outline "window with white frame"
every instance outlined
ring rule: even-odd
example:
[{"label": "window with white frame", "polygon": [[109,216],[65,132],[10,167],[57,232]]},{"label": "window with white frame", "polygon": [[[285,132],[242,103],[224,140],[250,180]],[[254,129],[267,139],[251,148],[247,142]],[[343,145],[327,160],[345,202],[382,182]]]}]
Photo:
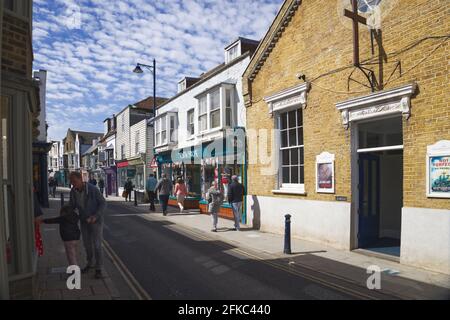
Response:
[{"label": "window with white frame", "polygon": [[226,88],[225,91],[225,125],[229,127],[231,127],[233,122],[232,119],[233,121],[233,92],[231,88]]},{"label": "window with white frame", "polygon": [[140,152],[140,133],[138,130],[135,134],[135,153],[137,156]]},{"label": "window with white frame", "polygon": [[123,143],[121,146],[121,158],[122,160],[126,158],[125,151],[125,146]]},{"label": "window with white frame", "polygon": [[282,187],[292,188],[304,186],[304,150],[303,127],[303,118],[302,109],[297,109],[289,112],[280,113],[278,117],[280,134],[281,139],[280,148],[281,175],[280,180]]},{"label": "window with white frame", "polygon": [[186,88],[186,80],[182,80],[184,81],[180,81],[178,84],[178,93],[179,93],[185,90]]},{"label": "window with white frame", "polygon": [[155,144],[156,146],[161,145],[161,133],[160,129],[161,123],[159,119],[155,121],[155,129],[154,127],[155,133]]},{"label": "window with white frame", "polygon": [[177,120],[175,115],[174,114],[170,114],[168,115],[169,119],[169,136],[168,138],[169,142],[176,142],[175,131],[176,133],[176,120]]},{"label": "window with white frame", "polygon": [[125,115],[123,114],[121,118],[121,122],[122,122],[121,124],[122,134],[125,130]]},{"label": "window with white frame", "polygon": [[199,99],[199,131],[202,132],[207,130],[208,128],[207,117],[208,109],[207,104],[208,106],[207,96],[205,95]]},{"label": "window with white frame", "polygon": [[236,106],[236,101],[234,97],[234,84],[223,84],[219,87],[214,89],[209,92],[204,94],[198,98],[199,102],[199,132],[202,133],[206,131],[211,130],[228,127],[233,127],[234,123],[234,117]]},{"label": "window with white frame", "polygon": [[178,127],[177,118],[177,114],[173,112],[169,113],[165,114],[159,118],[155,122],[155,133],[156,131],[155,137],[156,141],[155,142],[156,146],[162,146],[171,143],[177,143],[177,125]]},{"label": "window with white frame", "polygon": [[239,53],[239,46],[237,43],[236,45],[229,49],[228,52],[228,58],[227,62],[229,62],[233,60],[238,57]]},{"label": "window with white frame", "polygon": [[189,137],[194,135],[195,133],[195,109],[192,109],[188,111],[187,116],[187,129],[188,135]]},{"label": "window with white frame", "polygon": [[221,123],[221,117],[220,112],[221,110],[220,105],[221,107],[220,100],[220,88],[219,88],[210,93],[210,106],[209,110],[210,116],[210,129],[214,129],[220,127]]}]

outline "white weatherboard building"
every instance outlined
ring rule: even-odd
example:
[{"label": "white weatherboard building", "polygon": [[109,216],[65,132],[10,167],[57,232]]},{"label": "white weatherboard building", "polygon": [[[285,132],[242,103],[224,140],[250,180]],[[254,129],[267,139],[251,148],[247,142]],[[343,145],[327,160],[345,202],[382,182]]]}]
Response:
[{"label": "white weatherboard building", "polygon": [[[153,129],[148,120],[153,116],[153,96],[137,103],[128,106],[115,116],[116,121],[115,136],[115,157],[117,169],[117,182],[119,195],[123,193],[126,181],[130,179],[135,187],[135,189],[138,193],[137,195],[140,201],[144,199],[145,191],[145,184],[148,166],[147,159],[153,159],[153,147],[148,138],[153,136]],[[166,101],[167,99],[160,97],[156,97],[156,106]]]},{"label": "white weatherboard building", "polygon": [[[189,195],[186,202],[186,208],[204,209],[205,203],[205,195],[214,180],[220,183],[225,192],[232,175],[240,176],[241,182],[245,182],[245,165],[236,163],[236,161],[225,161],[227,157],[245,159],[245,151],[238,155],[232,150],[224,150],[219,154],[212,154],[207,159],[203,156],[205,150],[212,141],[223,140],[226,136],[227,130],[232,130],[238,128],[245,128],[246,120],[246,113],[242,95],[242,75],[249,63],[251,56],[259,42],[240,38],[225,48],[225,62],[197,78],[184,78],[178,85],[178,94],[158,108],[155,120],[155,151],[159,174],[165,173],[174,180],[181,177],[187,184]],[[221,212],[222,216],[232,216],[230,208],[226,203]],[[174,159],[173,154],[177,154]]]}]

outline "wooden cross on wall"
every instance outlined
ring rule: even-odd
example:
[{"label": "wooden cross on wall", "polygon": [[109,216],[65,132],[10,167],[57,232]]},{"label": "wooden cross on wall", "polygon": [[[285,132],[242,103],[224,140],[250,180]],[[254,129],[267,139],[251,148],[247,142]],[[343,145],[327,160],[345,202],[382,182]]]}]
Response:
[{"label": "wooden cross on wall", "polygon": [[358,67],[360,66],[359,47],[359,24],[367,25],[367,19],[364,17],[359,15],[358,12],[358,0],[350,0],[352,5],[352,11],[345,9],[344,12],[344,16],[349,18],[352,19],[353,25],[353,32],[354,54],[354,66]]}]

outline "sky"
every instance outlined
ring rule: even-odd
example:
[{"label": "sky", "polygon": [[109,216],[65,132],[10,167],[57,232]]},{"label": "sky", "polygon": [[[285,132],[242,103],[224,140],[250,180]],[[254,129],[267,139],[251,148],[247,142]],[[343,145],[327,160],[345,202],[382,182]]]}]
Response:
[{"label": "sky", "polygon": [[34,25],[33,29],[34,69],[43,69],[48,71],[46,103],[47,107],[48,136],[50,140],[62,139],[69,128],[82,131],[103,132],[103,120],[119,112],[125,107],[153,95],[153,78],[150,72],[139,75],[132,72],[137,62],[151,64],[154,57],[157,61],[157,96],[171,97],[176,93],[178,81],[187,76],[197,76],[224,61],[224,47],[234,41],[239,36],[260,40],[265,34],[282,4],[283,0],[166,0],[34,0]]}]

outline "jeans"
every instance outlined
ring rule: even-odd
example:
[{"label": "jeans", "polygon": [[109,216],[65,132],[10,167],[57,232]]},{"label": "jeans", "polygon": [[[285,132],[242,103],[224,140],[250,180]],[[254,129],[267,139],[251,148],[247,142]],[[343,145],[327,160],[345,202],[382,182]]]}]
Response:
[{"label": "jeans", "polygon": [[87,265],[90,267],[94,267],[93,261],[95,256],[95,269],[100,270],[103,266],[103,252],[102,248],[103,234],[103,221],[98,221],[93,224],[88,224],[84,222],[81,223],[81,230],[84,247],[86,252],[87,260]]},{"label": "jeans", "polygon": [[156,193],[153,191],[147,191],[150,204],[150,209],[151,211],[155,211],[155,205]]},{"label": "jeans", "polygon": [[213,229],[217,229],[218,222],[218,218],[220,207],[220,205],[215,205],[217,204],[210,203],[208,206],[208,211],[210,212],[212,219],[213,225]]},{"label": "jeans", "polygon": [[235,202],[237,203],[232,203],[232,207],[234,218],[235,224],[235,228],[238,230],[240,230],[240,225],[242,210],[242,202]]},{"label": "jeans", "polygon": [[167,195],[161,195],[160,193],[159,197],[162,207],[163,213],[167,213],[168,204],[169,198],[171,196]]}]

